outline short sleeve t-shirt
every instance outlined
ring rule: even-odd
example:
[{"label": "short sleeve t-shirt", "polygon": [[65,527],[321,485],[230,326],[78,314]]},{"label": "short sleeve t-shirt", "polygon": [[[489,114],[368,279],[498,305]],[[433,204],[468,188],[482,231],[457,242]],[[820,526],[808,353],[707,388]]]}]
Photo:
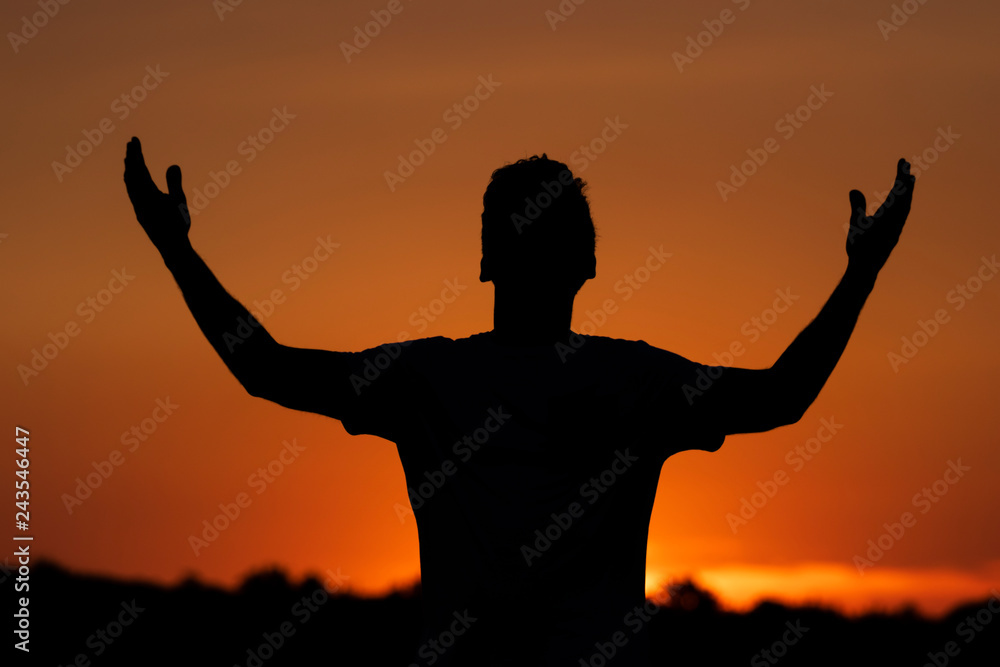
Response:
[{"label": "short sleeve t-shirt", "polygon": [[725,437],[704,423],[696,423],[685,393],[708,368],[643,342],[573,334],[566,343],[522,347],[501,345],[487,332],[456,340],[438,337],[380,346],[358,353],[337,353],[350,372],[352,392],[337,416],[349,434],[372,434],[395,442],[401,460],[419,536],[425,628],[414,665],[565,664],[589,664],[600,643],[613,642],[617,666],[646,664],[648,613],[643,612],[646,550],[649,521],[661,466],[671,454],[688,449],[717,450]]}]

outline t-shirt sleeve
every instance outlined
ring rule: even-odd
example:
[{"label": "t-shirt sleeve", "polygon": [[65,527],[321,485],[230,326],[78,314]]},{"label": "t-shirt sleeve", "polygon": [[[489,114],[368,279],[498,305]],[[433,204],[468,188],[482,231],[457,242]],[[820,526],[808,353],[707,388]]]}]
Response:
[{"label": "t-shirt sleeve", "polygon": [[420,382],[413,359],[421,354],[421,341],[407,341],[402,343],[388,343],[358,352],[336,352],[342,368],[335,415],[350,435],[370,434],[396,442],[405,435],[406,425],[412,423],[412,415]]},{"label": "t-shirt sleeve", "polygon": [[692,449],[714,452],[721,448],[726,434],[702,411],[696,409],[696,401],[710,386],[714,378],[719,377],[723,367],[700,364],[677,354],[651,346],[643,341],[638,341],[639,363],[637,370],[640,376],[641,395],[636,399],[644,414],[651,442],[664,459],[677,452]]}]

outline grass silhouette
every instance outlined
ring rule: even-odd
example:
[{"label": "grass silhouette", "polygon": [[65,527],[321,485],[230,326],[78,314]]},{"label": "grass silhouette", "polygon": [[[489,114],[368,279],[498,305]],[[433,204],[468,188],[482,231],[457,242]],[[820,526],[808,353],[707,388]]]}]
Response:
[{"label": "grass silhouette", "polygon": [[[279,569],[251,574],[236,591],[228,591],[189,579],[174,587],[77,574],[45,561],[32,570],[32,663],[54,665],[209,665],[251,667],[298,665],[428,665],[433,663],[416,655],[421,613],[420,585],[381,598],[365,599],[338,591],[330,593],[319,577],[292,584]],[[764,602],[746,614],[722,611],[711,594],[688,582],[671,588],[667,603],[656,607],[643,631],[651,633],[652,665],[849,665],[996,665],[1000,656],[1000,613],[989,612],[988,601],[961,607],[939,620],[925,618],[913,611],[848,618],[827,609]],[[614,660],[583,656],[578,664],[603,664],[614,667]],[[966,619],[978,615],[980,631],[973,632]],[[945,654],[946,643],[954,642],[957,658]],[[783,636],[797,640],[780,648]],[[789,631],[790,627],[799,627],[799,638]],[[964,633],[956,634],[956,628],[964,622]],[[995,623],[983,623],[988,612]]]}]

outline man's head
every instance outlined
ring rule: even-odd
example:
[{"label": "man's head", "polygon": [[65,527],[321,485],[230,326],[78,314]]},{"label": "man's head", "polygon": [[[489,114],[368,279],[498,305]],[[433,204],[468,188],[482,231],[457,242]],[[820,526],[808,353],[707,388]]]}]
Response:
[{"label": "man's head", "polygon": [[548,287],[561,291],[565,289],[575,294],[586,280],[595,277],[595,255],[596,233],[585,194],[586,182],[574,177],[566,164],[549,159],[542,153],[495,170],[483,198],[481,281],[514,287]]}]

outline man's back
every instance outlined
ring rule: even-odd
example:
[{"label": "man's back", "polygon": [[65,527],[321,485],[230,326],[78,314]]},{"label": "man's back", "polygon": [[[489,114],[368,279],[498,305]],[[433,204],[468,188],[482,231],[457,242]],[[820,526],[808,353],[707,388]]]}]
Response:
[{"label": "man's back", "polygon": [[339,353],[351,368],[358,400],[340,417],[349,434],[376,434],[397,443],[419,532],[425,629],[417,664],[487,664],[486,659],[578,665],[600,650],[614,650],[616,664],[627,665],[644,654],[649,610],[644,608],[645,556],[649,521],[660,469],[668,455],[687,448],[718,449],[723,436],[690,432],[682,385],[694,383],[699,365],[641,342],[575,335],[565,343],[533,346],[503,346],[485,332],[463,339],[433,338],[356,353]]}]

